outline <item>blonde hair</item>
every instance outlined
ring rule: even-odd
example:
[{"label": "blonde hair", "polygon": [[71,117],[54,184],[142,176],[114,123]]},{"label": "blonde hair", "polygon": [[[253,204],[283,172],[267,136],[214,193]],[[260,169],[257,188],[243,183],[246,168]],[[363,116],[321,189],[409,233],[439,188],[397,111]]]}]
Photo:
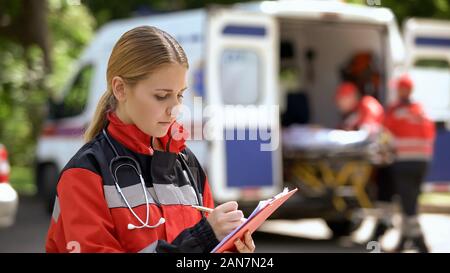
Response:
[{"label": "blonde hair", "polygon": [[85,142],[89,142],[107,125],[107,112],[115,109],[117,103],[113,93],[111,84],[113,77],[120,76],[126,84],[133,85],[139,81],[144,79],[153,71],[166,64],[177,63],[188,69],[188,61],[185,52],[177,41],[167,33],[155,27],[149,26],[141,26],[130,30],[123,34],[117,42],[114,47],[108,62],[107,73],[107,89],[100,99],[97,106],[94,117],[84,135]]}]

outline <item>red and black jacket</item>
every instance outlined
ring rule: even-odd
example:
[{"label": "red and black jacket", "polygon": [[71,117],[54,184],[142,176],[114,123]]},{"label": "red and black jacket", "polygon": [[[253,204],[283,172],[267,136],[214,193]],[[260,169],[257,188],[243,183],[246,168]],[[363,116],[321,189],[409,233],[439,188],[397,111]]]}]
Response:
[{"label": "red and black jacket", "polygon": [[[156,151],[151,148],[151,137],[145,134],[134,125],[127,125],[121,122],[114,113],[109,113],[107,131],[109,137],[118,152],[122,156],[129,156],[135,159],[141,167],[147,190],[150,210],[149,226],[157,223],[162,216],[167,221],[162,225],[153,229],[148,228],[129,230],[127,227],[129,223],[140,226],[138,220],[134,217],[117,191],[108,165],[115,155],[102,133],[98,134],[95,139],[84,145],[68,163],[61,173],[57,186],[57,196],[46,243],[46,252],[68,252],[72,250],[83,252],[209,252],[219,243],[211,227],[202,214],[190,206],[198,203],[194,189],[185,178],[177,156],[184,155],[188,166],[193,176],[204,205],[213,208],[214,204],[206,176],[195,156],[184,144],[184,139],[175,141],[169,132],[165,137],[159,139],[167,151]],[[130,205],[138,216],[145,222],[146,216],[146,203],[143,190],[138,175],[129,168],[121,168],[118,174],[119,184]]]}]

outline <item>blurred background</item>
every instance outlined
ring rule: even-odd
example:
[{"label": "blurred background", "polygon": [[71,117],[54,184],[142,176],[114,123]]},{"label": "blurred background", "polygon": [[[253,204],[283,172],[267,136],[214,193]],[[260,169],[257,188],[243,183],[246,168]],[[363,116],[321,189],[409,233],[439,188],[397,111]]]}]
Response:
[{"label": "blurred background", "polygon": [[[318,139],[330,131],[286,131],[292,124],[310,124],[317,128],[334,128],[339,120],[334,102],[334,90],[343,77],[344,70],[359,53],[371,53],[371,73],[380,77],[380,85],[366,92],[381,101],[384,106],[393,100],[391,80],[405,71],[410,72],[417,85],[416,99],[421,101],[438,128],[437,149],[419,201],[419,220],[430,250],[434,252],[450,252],[450,178],[449,173],[450,137],[448,123],[450,119],[450,0],[441,0],[293,1],[251,1],[129,0],[0,0],[0,214],[0,252],[44,252],[45,237],[50,221],[55,186],[60,170],[81,144],[81,134],[86,126],[86,118],[92,115],[89,90],[95,87],[99,93],[105,85],[104,66],[111,47],[121,33],[137,24],[146,23],[167,26],[168,31],[181,20],[191,24],[195,31],[173,36],[184,46],[190,61],[192,74],[189,78],[191,97],[213,94],[215,88],[238,90],[224,97],[224,104],[257,104],[257,92],[276,92],[276,99],[267,103],[280,105],[280,124],[284,131],[284,145],[292,138]],[[360,175],[377,164],[366,153],[374,148],[356,136],[355,142],[347,135],[347,141],[336,153],[336,141],[321,143],[315,151],[304,149],[315,145],[308,143],[280,147],[277,151],[282,158],[270,157],[269,165],[280,165],[279,169],[255,174],[262,183],[237,184],[228,180],[239,181],[247,179],[251,171],[245,173],[230,162],[235,153],[231,144],[228,165],[222,167],[226,172],[225,187],[217,186],[218,202],[236,198],[251,210],[257,201],[282,190],[284,186],[297,186],[306,191],[300,200],[268,222],[255,235],[258,252],[372,252],[381,248],[365,243],[374,231],[376,220],[370,209],[377,207],[372,197],[373,177],[368,173],[357,183],[355,178],[337,182],[345,157],[353,164],[351,170]],[[255,55],[238,48],[227,51],[212,64],[228,65],[219,76],[222,85],[216,88],[203,78],[212,76],[205,66],[206,54],[214,54],[211,45],[219,53],[221,38],[212,32],[206,18],[218,10],[238,23],[244,22],[242,14],[233,15],[233,10],[266,15],[254,21],[271,30],[261,43],[249,43],[262,57],[258,60]],[[394,208],[392,228],[379,240],[385,249],[392,248],[399,236],[398,213]],[[208,172],[208,156],[224,156],[209,153],[205,145],[193,143],[194,151]],[[270,67],[261,76],[255,69],[262,62]],[[309,90],[310,107],[306,105],[300,90]],[[255,97],[238,92],[240,88],[255,89]],[[348,146],[348,142],[364,143],[364,147],[355,152],[356,146]],[[422,52],[418,41],[432,43]],[[103,65],[89,65],[96,55]],[[433,36],[436,40],[420,40],[420,35]],[[247,72],[245,81],[235,77]],[[257,33],[259,29],[249,28],[243,30]],[[431,97],[429,89],[440,90]],[[367,191],[368,202],[360,191]]]}]

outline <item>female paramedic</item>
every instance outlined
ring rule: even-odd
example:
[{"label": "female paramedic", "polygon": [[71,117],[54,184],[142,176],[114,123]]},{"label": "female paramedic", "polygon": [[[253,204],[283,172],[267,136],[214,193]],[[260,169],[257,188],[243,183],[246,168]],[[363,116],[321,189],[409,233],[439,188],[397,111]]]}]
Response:
[{"label": "female paramedic", "polygon": [[[85,134],[86,144],[75,154],[62,171],[57,186],[57,196],[46,243],[46,252],[209,252],[231,231],[241,223],[244,215],[235,202],[228,202],[216,207],[209,215],[204,215],[190,205],[214,206],[207,178],[195,156],[185,145],[184,138],[174,137],[178,132],[182,137],[186,133],[173,117],[172,110],[180,104],[185,90],[188,61],[183,49],[175,39],[165,32],[154,27],[141,26],[124,33],[113,48],[107,67],[107,90],[100,99],[94,117]],[[235,242],[237,252],[254,252],[255,247],[251,235],[247,233],[242,239]]]}]

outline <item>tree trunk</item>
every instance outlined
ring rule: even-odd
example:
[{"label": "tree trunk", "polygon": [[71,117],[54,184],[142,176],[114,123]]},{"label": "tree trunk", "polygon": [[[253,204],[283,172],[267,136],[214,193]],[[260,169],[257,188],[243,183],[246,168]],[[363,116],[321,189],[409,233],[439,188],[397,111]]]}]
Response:
[{"label": "tree trunk", "polygon": [[0,22],[4,25],[0,24],[0,35],[5,36],[5,37],[16,41],[24,47],[26,52],[31,45],[36,45],[42,49],[46,73],[50,73],[52,68],[51,61],[51,48],[50,41],[51,39],[47,21],[47,17],[48,9],[47,0],[22,0],[20,12],[16,17],[11,18],[11,14],[7,14],[4,10],[5,6],[4,1],[0,2]]}]

